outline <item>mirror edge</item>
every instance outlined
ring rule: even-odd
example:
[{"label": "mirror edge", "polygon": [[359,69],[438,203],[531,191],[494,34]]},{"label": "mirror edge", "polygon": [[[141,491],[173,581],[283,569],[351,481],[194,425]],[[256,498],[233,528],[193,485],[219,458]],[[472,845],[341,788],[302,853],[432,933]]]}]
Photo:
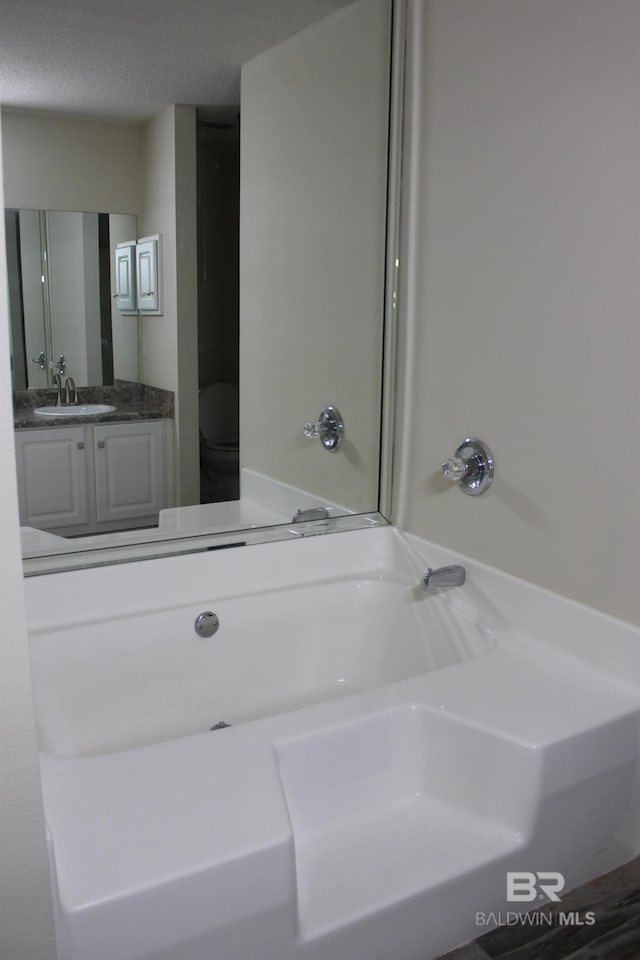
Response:
[{"label": "mirror edge", "polygon": [[366,514],[356,514],[324,520],[311,521],[303,524],[288,524],[208,534],[200,534],[163,541],[140,542],[121,546],[112,546],[65,554],[42,555],[23,559],[23,576],[28,577],[56,573],[60,573],[137,561],[238,547],[333,533],[353,531],[388,525],[388,519],[379,512],[374,511]]},{"label": "mirror edge", "polygon": [[407,0],[392,0],[391,48],[389,104],[389,121],[385,271],[384,325],[381,412],[381,431],[378,503],[380,513],[388,522],[392,521],[393,464],[396,413],[398,319],[398,307],[400,267],[401,216],[403,145],[405,102]]}]

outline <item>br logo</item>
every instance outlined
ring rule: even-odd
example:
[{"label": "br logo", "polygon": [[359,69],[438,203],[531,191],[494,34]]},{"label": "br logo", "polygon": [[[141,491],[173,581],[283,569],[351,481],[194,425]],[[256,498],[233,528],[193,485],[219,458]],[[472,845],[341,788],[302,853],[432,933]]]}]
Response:
[{"label": "br logo", "polygon": [[564,876],[558,872],[539,872],[535,873],[526,871],[520,872],[507,872],[507,901],[512,902],[529,902],[546,896],[549,900],[557,902],[561,899],[559,895],[565,885]]}]

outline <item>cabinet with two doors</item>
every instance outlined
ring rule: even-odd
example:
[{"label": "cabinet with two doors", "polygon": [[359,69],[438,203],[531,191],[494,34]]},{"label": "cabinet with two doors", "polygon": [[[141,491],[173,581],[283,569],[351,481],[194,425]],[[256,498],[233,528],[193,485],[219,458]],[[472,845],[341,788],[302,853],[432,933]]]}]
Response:
[{"label": "cabinet with two doors", "polygon": [[114,276],[115,290],[113,294],[116,308],[123,314],[141,313],[146,314],[162,314],[161,294],[162,280],[162,248],[160,234],[135,241],[128,241],[117,244],[115,251]]},{"label": "cabinet with two doors", "polygon": [[159,511],[170,505],[168,501],[170,486],[170,420],[104,423],[17,430],[15,436],[20,517],[21,525],[50,531],[65,536],[75,536],[157,524]]}]

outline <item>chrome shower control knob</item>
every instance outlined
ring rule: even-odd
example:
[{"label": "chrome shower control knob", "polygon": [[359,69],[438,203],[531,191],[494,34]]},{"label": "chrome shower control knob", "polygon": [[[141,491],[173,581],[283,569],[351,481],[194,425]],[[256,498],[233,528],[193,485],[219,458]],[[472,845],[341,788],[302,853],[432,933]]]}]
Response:
[{"label": "chrome shower control knob", "polygon": [[197,616],[194,623],[195,632],[201,637],[206,638],[215,634],[219,628],[220,622],[216,614],[210,611],[204,611]]},{"label": "chrome shower control knob", "polygon": [[469,468],[469,464],[460,457],[453,457],[448,459],[442,464],[441,468],[444,478],[454,481],[458,481],[467,475]]},{"label": "chrome shower control knob", "polygon": [[458,482],[462,490],[469,495],[476,496],[485,492],[493,481],[495,469],[493,456],[490,450],[484,442],[474,438],[467,438],[458,446],[453,457],[446,460],[441,467],[442,473],[445,478]]},{"label": "chrome shower control knob", "polygon": [[317,421],[306,423],[303,430],[305,436],[311,439],[320,439],[323,447],[331,452],[338,449],[342,443],[344,432],[344,424],[342,416],[336,407],[329,405],[322,410]]}]

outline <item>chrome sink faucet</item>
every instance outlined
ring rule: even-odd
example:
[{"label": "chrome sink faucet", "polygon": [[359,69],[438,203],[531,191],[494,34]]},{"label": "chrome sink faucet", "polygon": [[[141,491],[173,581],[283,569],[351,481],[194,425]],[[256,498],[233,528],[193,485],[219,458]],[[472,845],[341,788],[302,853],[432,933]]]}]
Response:
[{"label": "chrome sink faucet", "polygon": [[72,377],[66,377],[63,387],[62,374],[54,374],[53,378],[57,392],[56,406],[60,407],[64,404],[77,404],[77,389],[74,381]]},{"label": "chrome sink faucet", "polygon": [[62,404],[63,389],[62,378],[60,374],[54,374],[53,378],[57,391],[56,406],[60,407]]},{"label": "chrome sink faucet", "polygon": [[466,572],[464,567],[460,565],[450,565],[435,569],[429,568],[427,572],[422,579],[421,584],[424,590],[430,592],[442,587],[460,586],[464,584],[466,577]]},{"label": "chrome sink faucet", "polygon": [[67,377],[65,383],[65,404],[77,404],[77,389],[74,381],[72,377]]}]

